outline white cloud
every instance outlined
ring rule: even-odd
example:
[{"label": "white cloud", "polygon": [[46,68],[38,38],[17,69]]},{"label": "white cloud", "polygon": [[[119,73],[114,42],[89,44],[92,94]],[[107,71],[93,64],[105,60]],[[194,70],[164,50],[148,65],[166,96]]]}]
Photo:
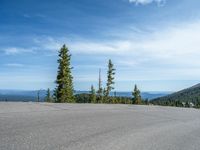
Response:
[{"label": "white cloud", "polygon": [[[191,65],[195,66],[196,64],[200,65],[199,57],[200,55],[200,36],[199,38],[200,32],[200,21],[197,22],[178,25],[171,27],[169,27],[161,31],[157,31],[146,35],[146,38],[141,39],[140,41],[136,40],[131,37],[127,37],[127,39],[116,41],[100,42],[84,41],[78,41],[69,43],[70,48],[73,53],[88,54],[105,54],[115,56],[125,56],[130,58],[134,58],[134,65],[136,63],[135,59],[142,59],[147,62],[148,61],[156,61],[160,60],[162,64],[163,63],[178,65]],[[128,58],[128,64],[132,64],[131,63]]]},{"label": "white cloud", "polygon": [[72,42],[70,46],[69,44],[69,48],[73,51],[71,52],[78,53],[92,54],[114,54],[112,55],[120,54],[122,49],[126,50],[129,49],[129,43],[128,43],[125,41],[117,41],[113,43],[111,42],[112,43],[106,42],[108,43],[94,42],[90,42],[84,41],[86,42]]},{"label": "white cloud", "polygon": [[23,64],[15,63],[8,63],[10,64],[5,64],[5,66],[10,67],[23,67],[24,65]]},{"label": "white cloud", "polygon": [[6,48],[4,51],[6,55],[11,55],[19,53],[21,51],[19,49],[15,48],[11,47],[13,48]]},{"label": "white cloud", "polygon": [[200,32],[200,23],[199,21],[197,22],[184,24],[173,27],[168,28],[163,31],[155,32],[152,36],[148,37],[150,39],[144,39],[146,40],[140,42],[139,45],[140,52],[146,54],[151,57],[163,60],[163,61],[168,60],[171,62],[180,62],[184,64],[192,63],[194,64],[198,62],[196,59],[200,54],[200,46],[199,48],[200,38],[199,36]]},{"label": "white cloud", "polygon": [[5,54],[8,55],[13,55],[21,53],[29,52],[33,52],[35,50],[31,49],[27,49],[18,47],[8,47],[10,48],[5,48],[4,51]]},{"label": "white cloud", "polygon": [[[170,80],[176,79],[181,80],[194,79],[198,79],[200,74],[199,73],[200,63],[199,59],[200,55],[200,21],[195,21],[191,23],[185,23],[174,25],[169,26],[162,30],[158,29],[159,30],[149,33],[145,34],[142,39],[138,40],[134,37],[130,36],[123,40],[98,42],[92,41],[81,41],[69,42],[70,49],[72,53],[83,54],[90,54],[96,56],[110,57],[121,71],[122,72],[119,76],[120,80],[128,79],[128,80],[133,78],[137,80],[149,79]],[[121,74],[127,74],[126,78]]]},{"label": "white cloud", "polygon": [[[194,80],[199,79],[200,73],[200,63],[199,59],[200,55],[200,20],[191,22],[169,25],[167,27],[159,26],[149,32],[140,32],[142,36],[137,37],[135,33],[130,30],[130,34],[123,32],[117,32],[122,35],[118,40],[108,39],[100,40],[76,38],[74,39],[69,39],[64,37],[60,38],[46,37],[39,37],[33,40],[34,41],[33,46],[37,47],[37,49],[30,48],[29,50],[22,48],[9,48],[4,51],[8,54],[16,54],[29,51],[37,51],[39,55],[41,51],[45,51],[45,53],[57,55],[57,52],[64,43],[68,46],[72,54],[76,54],[73,58],[77,56],[77,55],[87,59],[82,65],[85,66],[74,66],[75,71],[86,68],[86,69],[95,71],[95,67],[97,74],[99,66],[95,66],[97,63],[106,67],[106,62],[107,58],[111,58],[117,68],[116,81],[148,80],[188,80],[192,79]],[[82,71],[79,75],[75,74],[75,80],[88,81],[97,80],[98,74],[93,76],[93,72],[89,74],[86,70],[87,75],[83,75]],[[7,66],[20,67],[23,65],[17,64],[8,64]],[[102,57],[96,61],[93,59],[98,57]],[[91,61],[89,56],[93,55]],[[89,64],[94,66],[86,66]]]},{"label": "white cloud", "polygon": [[[194,70],[200,67],[200,63],[199,59],[200,55],[200,21],[195,21],[191,23],[183,23],[174,25],[170,25],[162,29],[158,28],[150,33],[142,32],[143,36],[141,36],[137,39],[133,31],[132,35],[121,32],[122,37],[117,40],[112,40],[107,39],[103,41],[97,41],[86,39],[77,38],[74,40],[70,40],[64,37],[59,39],[50,37],[40,39],[36,42],[39,47],[44,50],[44,49],[50,53],[57,55],[57,52],[64,42],[69,47],[71,54],[86,55],[92,55],[95,57],[112,58],[116,65],[128,70],[133,69],[141,70],[145,70],[151,72],[149,78],[164,78],[169,77],[169,79],[177,78],[177,75],[183,75],[183,78],[197,78],[199,72]],[[162,76],[159,74],[167,74],[167,76]],[[137,71],[141,73],[146,74],[143,72]],[[126,39],[124,35],[127,35]],[[185,73],[182,71],[184,69]]]},{"label": "white cloud", "polygon": [[47,17],[43,14],[38,13],[36,14],[31,14],[33,15],[28,14],[24,14],[22,15],[23,17],[28,19],[31,18],[36,17],[40,18],[44,18]]},{"label": "white cloud", "polygon": [[32,17],[28,14],[23,14],[23,17],[27,18],[31,18]]},{"label": "white cloud", "polygon": [[[155,61],[162,60],[161,62],[166,63],[171,63],[176,62],[176,65],[181,64],[191,64],[195,65],[200,64],[200,61],[198,61],[198,57],[200,54],[200,45],[199,47],[200,39],[200,20],[192,23],[184,23],[173,26],[168,27],[162,30],[159,29],[150,33],[143,33],[145,34],[142,39],[135,39],[134,34],[125,38],[122,40],[114,40],[98,41],[81,39],[71,40],[63,37],[63,38],[55,40],[54,38],[50,37],[39,39],[38,38],[37,43],[38,49],[44,49],[53,52],[57,52],[64,43],[69,47],[71,53],[78,54],[103,55],[107,55],[119,57],[128,57],[124,60],[123,59],[123,64],[138,64],[135,59],[142,60],[140,63],[151,61]],[[134,57],[134,63],[129,60],[133,59]],[[127,33],[120,33],[124,38],[123,34]],[[125,61],[130,61],[126,63]]]},{"label": "white cloud", "polygon": [[130,3],[135,3],[137,6],[139,4],[144,5],[149,4],[154,2],[158,4],[158,6],[163,6],[165,4],[165,0],[129,0]]},{"label": "white cloud", "polygon": [[36,49],[40,49],[52,52],[56,52],[60,49],[63,44],[66,44],[66,41],[69,41],[65,39],[67,38],[54,38],[49,36],[45,36],[43,37],[38,37],[33,39],[35,40],[33,40],[35,44],[36,44],[38,48]]}]

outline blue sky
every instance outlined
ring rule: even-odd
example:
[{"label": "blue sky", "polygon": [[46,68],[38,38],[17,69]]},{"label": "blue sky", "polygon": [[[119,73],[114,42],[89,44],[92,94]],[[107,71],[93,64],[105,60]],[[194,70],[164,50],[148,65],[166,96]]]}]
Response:
[{"label": "blue sky", "polygon": [[106,79],[107,62],[109,58],[113,60],[116,68],[116,84],[115,86],[117,91],[131,91],[136,82],[142,91],[174,91],[182,89],[197,83],[200,81],[200,63],[199,59],[200,55],[200,1],[194,0],[83,0],[18,0],[0,0],[0,89],[24,89],[28,90],[45,88],[49,87],[53,89],[56,76],[57,66],[57,53],[60,47],[65,43],[69,48],[72,55],[72,61],[74,80],[74,86],[76,90],[88,90],[91,84],[97,85],[98,77],[98,69],[102,68],[102,77],[105,82]]}]

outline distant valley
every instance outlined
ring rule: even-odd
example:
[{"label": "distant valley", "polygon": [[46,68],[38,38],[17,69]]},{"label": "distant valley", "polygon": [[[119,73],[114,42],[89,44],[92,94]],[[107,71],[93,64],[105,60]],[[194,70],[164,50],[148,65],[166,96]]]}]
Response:
[{"label": "distant valley", "polygon": [[[35,91],[16,90],[15,90],[0,90],[0,101],[22,101],[26,102],[31,101],[37,101],[37,97],[38,91],[35,90]],[[146,99],[151,100],[160,97],[165,96],[172,93],[172,92],[159,92],[154,91],[156,92],[142,92],[141,94],[143,99]],[[118,92],[117,91],[116,96],[127,97],[132,97],[132,93],[130,92]],[[46,90],[41,90],[39,91],[40,101],[44,101],[44,99],[46,95]],[[75,91],[75,94],[90,93],[87,91]],[[111,91],[111,95],[114,96],[114,93],[112,92]]]}]

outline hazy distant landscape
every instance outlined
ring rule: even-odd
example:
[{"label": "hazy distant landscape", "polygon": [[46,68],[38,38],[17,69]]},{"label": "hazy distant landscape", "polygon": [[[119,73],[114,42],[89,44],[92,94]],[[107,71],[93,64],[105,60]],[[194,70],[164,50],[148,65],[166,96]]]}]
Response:
[{"label": "hazy distant landscape", "polygon": [[[38,91],[34,91],[16,90],[0,90],[0,101],[18,101],[20,102],[37,101],[37,95]],[[152,99],[160,97],[165,96],[172,93],[173,92],[142,92],[141,94],[143,99],[145,99],[152,100]],[[128,97],[132,97],[132,93],[130,92],[117,92],[117,96]],[[43,102],[45,99],[47,90],[40,90],[40,100]],[[89,94],[89,91],[75,91],[75,94],[80,94],[85,93]],[[114,95],[113,91],[111,94],[112,95]],[[52,92],[53,94],[53,91]]]}]

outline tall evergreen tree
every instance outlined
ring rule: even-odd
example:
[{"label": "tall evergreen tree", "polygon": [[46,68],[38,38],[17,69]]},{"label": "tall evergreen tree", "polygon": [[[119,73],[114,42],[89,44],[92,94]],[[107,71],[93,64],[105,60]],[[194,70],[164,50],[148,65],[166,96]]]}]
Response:
[{"label": "tall evergreen tree", "polygon": [[117,93],[118,92],[114,91],[114,97],[117,97]]},{"label": "tall evergreen tree", "polygon": [[190,105],[189,101],[186,101],[185,106],[187,108],[191,107],[190,106]]},{"label": "tall evergreen tree", "polygon": [[134,90],[132,93],[133,97],[133,104],[141,104],[142,103],[141,94],[140,96],[140,91],[137,87],[137,85],[135,85]]},{"label": "tall evergreen tree", "polygon": [[114,66],[111,60],[109,59],[108,65],[107,78],[107,82],[106,86],[107,84],[106,93],[106,97],[108,97],[112,89],[114,89],[113,84],[114,86],[115,81],[114,83],[114,79],[115,71]]},{"label": "tall evergreen tree", "polygon": [[59,55],[58,64],[59,62],[57,78],[56,82],[57,86],[57,87],[54,94],[56,97],[56,102],[63,103],[71,103],[75,102],[74,96],[73,93],[73,78],[71,72],[71,63],[70,65],[71,56],[68,49],[64,44],[63,46],[60,50],[59,53],[58,57]]},{"label": "tall evergreen tree", "polygon": [[102,103],[103,99],[103,94],[102,96],[103,92],[102,86],[101,73],[101,69],[99,69],[99,75],[98,88],[97,95],[98,93],[98,102],[101,103]]},{"label": "tall evergreen tree", "polygon": [[37,102],[40,102],[40,91],[38,89],[37,94]]},{"label": "tall evergreen tree", "polygon": [[52,99],[50,89],[48,87],[47,91],[46,98],[45,97],[46,102],[52,102]]},{"label": "tall evergreen tree", "polygon": [[90,99],[91,103],[96,103],[96,94],[94,86],[92,84],[90,94]]},{"label": "tall evergreen tree", "polygon": [[102,103],[108,103],[107,91],[106,88],[103,88],[103,92]]}]

